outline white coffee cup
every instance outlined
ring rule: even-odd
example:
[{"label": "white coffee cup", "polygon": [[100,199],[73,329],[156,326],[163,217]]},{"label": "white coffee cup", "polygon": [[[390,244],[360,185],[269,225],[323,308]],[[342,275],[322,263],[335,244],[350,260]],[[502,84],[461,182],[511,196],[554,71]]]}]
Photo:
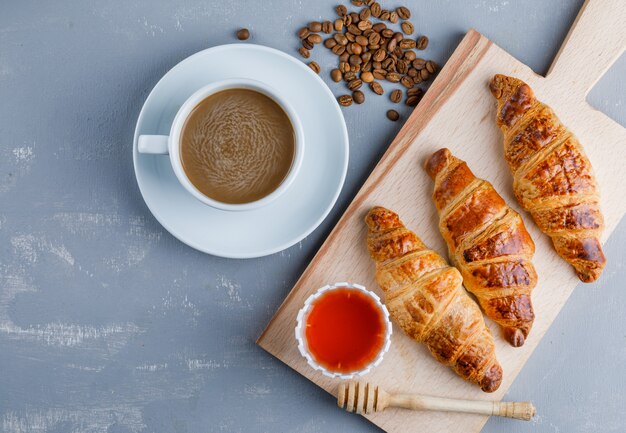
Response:
[{"label": "white coffee cup", "polygon": [[[138,141],[138,152],[146,154],[158,154],[165,155],[169,154],[171,165],[178,180],[187,191],[200,201],[215,208],[228,211],[241,211],[255,209],[270,203],[286,191],[295,178],[302,163],[304,151],[304,134],[300,120],[296,112],[284,96],[277,90],[259,81],[241,78],[235,78],[212,83],[201,88],[189,97],[179,109],[173,121],[169,135],[140,135]],[[228,89],[248,89],[256,91],[269,97],[277,103],[286,113],[294,130],[295,140],[294,157],[289,172],[283,181],[273,192],[258,200],[251,202],[239,204],[224,203],[206,196],[195,187],[189,179],[183,169],[180,152],[182,128],[194,108],[202,101],[209,96],[220,91]]]}]

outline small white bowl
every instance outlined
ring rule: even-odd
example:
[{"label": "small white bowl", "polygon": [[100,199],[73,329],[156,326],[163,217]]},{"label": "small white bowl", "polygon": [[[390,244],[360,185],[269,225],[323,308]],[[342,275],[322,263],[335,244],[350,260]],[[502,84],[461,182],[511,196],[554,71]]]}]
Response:
[{"label": "small white bowl", "polygon": [[[307,299],[304,305],[300,310],[297,316],[297,324],[295,330],[295,336],[298,343],[299,351],[311,367],[319,371],[324,375],[331,378],[338,378],[346,380],[362,376],[368,373],[382,362],[383,356],[389,349],[391,343],[392,327],[390,320],[389,313],[387,309],[378,296],[361,285],[347,282],[338,282],[331,285],[327,285],[319,289]],[[306,320],[314,302],[324,294],[329,291],[344,288],[360,290],[376,302],[375,303],[383,315],[385,326],[385,341],[376,358],[364,368],[360,370],[348,373],[331,372],[317,363],[309,351],[306,336],[304,331]]]}]

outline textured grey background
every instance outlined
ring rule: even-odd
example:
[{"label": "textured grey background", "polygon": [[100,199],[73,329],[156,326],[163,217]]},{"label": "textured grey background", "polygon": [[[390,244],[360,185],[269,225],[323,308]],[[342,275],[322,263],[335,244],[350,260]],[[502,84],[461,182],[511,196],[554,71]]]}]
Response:
[{"label": "textured grey background", "polygon": [[[332,16],[333,1],[165,1],[77,0],[46,2],[0,0],[0,429],[5,432],[320,432],[377,431],[368,421],[339,411],[329,396],[254,345],[255,340],[400,127],[385,119],[386,97],[345,111],[351,142],[351,158],[346,185],[331,215],[313,234],[299,244],[275,256],[245,261],[224,260],[199,253],[174,240],[150,215],[139,194],[132,169],[131,146],[134,123],[148,92],[166,71],[188,55],[207,47],[234,41],[233,33],[241,25],[251,28],[253,42],[295,53],[295,30],[309,20]],[[509,399],[534,400],[540,414],[532,424],[491,419],[484,432],[552,432],[625,431],[626,347],[626,296],[624,291],[626,226],[624,221],[607,244],[609,264],[599,284],[579,286],[507,395]],[[445,1],[409,0],[417,30],[432,37],[427,56],[443,64],[468,27],[477,28],[538,72],[545,72],[583,1],[531,1],[493,0]],[[622,58],[591,93],[590,103],[626,125],[626,60]],[[327,72],[332,58],[319,48],[314,55]],[[383,2],[389,8],[400,4]]]}]

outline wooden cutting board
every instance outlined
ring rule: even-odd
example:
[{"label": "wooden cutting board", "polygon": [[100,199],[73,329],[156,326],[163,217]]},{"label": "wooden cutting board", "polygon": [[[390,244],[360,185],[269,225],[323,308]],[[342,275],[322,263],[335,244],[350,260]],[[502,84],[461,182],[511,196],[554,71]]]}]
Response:
[{"label": "wooden cutting board", "polygon": [[[452,370],[437,363],[425,348],[406,337],[396,326],[391,348],[382,364],[366,376],[367,380],[390,390],[469,399],[500,400],[506,392],[579,282],[571,267],[556,255],[547,237],[540,232],[527,213],[521,211],[512,194],[512,180],[503,156],[502,136],[495,124],[495,101],[488,89],[488,82],[495,73],[511,75],[526,81],[535,91],[538,98],[552,107],[560,118],[580,139],[594,167],[602,194],[602,207],[606,220],[605,241],[626,212],[624,189],[626,182],[626,129],[588,105],[586,98],[588,91],[626,48],[626,2],[622,0],[589,0],[583,7],[546,78],[538,75],[476,31],[470,30],[412,114],[340,220],[258,340],[260,346],[327,391],[335,394],[338,381],[326,378],[309,367],[298,351],[294,336],[297,313],[309,295],[321,286],[338,281],[353,281],[381,293],[374,280],[374,265],[366,252],[363,216],[373,205],[382,205],[398,212],[406,225],[420,236],[426,244],[445,255],[446,249],[438,230],[436,211],[431,199],[433,184],[422,168],[425,158],[440,147],[449,147],[453,153],[467,162],[476,175],[490,181],[509,204],[521,213],[536,244],[535,265],[540,279],[533,296],[536,318],[531,334],[522,348],[513,348],[503,340],[500,330],[488,321],[496,342],[497,356],[504,369],[504,379],[498,392],[486,394],[458,377]],[[390,409],[366,417],[388,432],[479,432],[487,420],[485,416]]]}]

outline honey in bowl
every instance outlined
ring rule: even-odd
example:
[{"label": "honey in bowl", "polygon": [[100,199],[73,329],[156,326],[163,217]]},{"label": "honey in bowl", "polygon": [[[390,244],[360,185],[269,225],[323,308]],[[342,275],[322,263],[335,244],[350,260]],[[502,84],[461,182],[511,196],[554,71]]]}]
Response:
[{"label": "honey in bowl", "polygon": [[346,374],[362,370],[374,361],[384,348],[386,340],[388,322],[381,308],[374,298],[362,290],[346,287],[339,287],[325,292],[311,304],[311,308],[305,320],[305,335],[309,353],[319,365],[331,372]]}]

